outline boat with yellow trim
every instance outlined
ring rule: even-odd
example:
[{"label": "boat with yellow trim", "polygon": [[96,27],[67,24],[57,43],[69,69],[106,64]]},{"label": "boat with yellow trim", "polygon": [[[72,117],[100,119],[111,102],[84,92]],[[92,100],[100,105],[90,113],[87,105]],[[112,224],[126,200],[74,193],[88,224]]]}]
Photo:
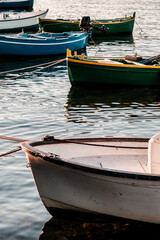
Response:
[{"label": "boat with yellow trim", "polygon": [[[90,22],[93,28],[92,31],[93,36],[96,35],[114,35],[119,34],[117,35],[128,34],[132,34],[134,25],[135,17],[135,11],[132,16],[127,17],[127,16],[120,18],[111,19],[103,20],[105,19],[95,20],[91,20]],[[57,32],[75,31],[79,31],[80,29],[80,25],[81,21],[80,19],[76,20],[66,19],[45,19],[39,18],[39,24],[40,28],[47,32]],[[106,31],[100,31],[98,30],[105,27]],[[85,18],[90,18],[88,17],[82,17]]]},{"label": "boat with yellow trim", "polygon": [[83,55],[84,54],[79,55],[75,52],[73,56],[68,48],[67,53],[67,57],[68,73],[71,84],[76,86],[83,85],[81,86],[87,85],[91,86],[96,85],[124,85],[155,86],[160,85],[160,55],[148,58],[137,57],[133,58],[125,57],[119,58],[95,57],[91,57]]}]

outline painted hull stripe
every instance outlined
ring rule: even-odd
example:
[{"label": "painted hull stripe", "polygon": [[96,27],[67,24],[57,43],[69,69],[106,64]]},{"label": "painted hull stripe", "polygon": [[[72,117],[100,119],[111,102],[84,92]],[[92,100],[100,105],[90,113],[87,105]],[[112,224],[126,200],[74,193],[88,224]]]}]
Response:
[{"label": "painted hull stripe", "polygon": [[[94,22],[90,22],[94,25],[101,25],[106,24],[104,25],[116,24],[120,24],[127,23],[135,20],[133,19],[128,20],[119,22],[118,21],[116,22],[100,22],[102,23]],[[64,23],[71,24],[78,24],[79,26],[79,22],[74,22],[66,21],[52,20],[43,19],[41,20],[45,22],[50,21],[56,23],[63,23],[66,24]]]},{"label": "painted hull stripe", "polygon": [[[82,41],[88,37],[85,37],[80,39],[69,41],[69,40],[66,42],[58,43],[60,42],[54,43],[31,43],[27,42],[29,43],[21,42],[16,42],[6,41],[0,40],[0,43],[10,44],[21,45],[26,45],[33,46],[31,45],[38,46],[36,45],[41,46],[45,46],[43,45],[47,46],[49,45],[54,46],[67,44],[71,44],[77,42]],[[35,40],[37,39],[32,39]]]}]

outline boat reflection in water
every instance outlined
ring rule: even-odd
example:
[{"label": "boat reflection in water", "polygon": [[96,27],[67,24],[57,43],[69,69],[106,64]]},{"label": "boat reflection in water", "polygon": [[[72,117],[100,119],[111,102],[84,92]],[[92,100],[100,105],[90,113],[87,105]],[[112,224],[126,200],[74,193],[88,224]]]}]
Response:
[{"label": "boat reflection in water", "polygon": [[115,218],[109,218],[108,221],[101,223],[79,222],[70,221],[57,219],[52,217],[48,222],[46,222],[42,230],[43,233],[40,235],[39,240],[63,240],[61,239],[68,240],[108,240],[106,239],[114,240],[125,239],[130,240],[135,239],[133,240],[151,239],[155,239],[160,232],[159,225],[157,224],[153,224],[138,222],[124,220],[123,222],[115,220]]},{"label": "boat reflection in water", "polygon": [[109,88],[105,89],[101,88],[92,89],[72,87],[69,92],[67,102],[65,107],[67,112],[66,116],[68,121],[73,122],[81,122],[81,123],[86,121],[90,122],[90,120],[94,121],[99,120],[104,121],[102,122],[111,120],[117,116],[118,116],[117,120],[121,121],[122,119],[129,120],[134,119],[142,120],[146,119],[147,121],[152,120],[158,117],[156,109],[159,109],[160,97],[160,93],[158,88],[154,88],[140,87],[141,88],[134,87],[130,88],[125,87],[117,88]]},{"label": "boat reflection in water", "polygon": [[[104,57],[104,56],[109,57],[114,57],[112,56],[118,57],[116,56],[121,56],[120,52],[119,54],[119,50],[120,48],[123,53],[122,54],[126,55],[126,54],[128,55],[135,51],[135,47],[133,35],[126,35],[122,36],[111,36],[103,37],[98,36],[93,39],[93,38],[90,39],[88,48],[90,48],[90,52],[88,55],[88,51],[85,55],[95,56],[99,56]],[[126,52],[126,47],[128,52],[127,54]]]},{"label": "boat reflection in water", "polygon": [[101,86],[95,88],[94,86],[90,86],[90,88],[78,87],[71,87],[69,92],[68,95],[68,99],[67,104],[72,106],[77,104],[79,105],[83,104],[98,103],[102,103],[102,99],[104,104],[109,104],[116,101],[116,102],[129,104],[133,102],[141,103],[145,105],[148,104],[158,101],[159,103],[160,99],[160,93],[159,88],[153,87],[134,87],[120,86],[116,87],[116,84],[113,88],[113,86],[108,86],[108,87],[104,89],[103,86],[99,85]]},{"label": "boat reflection in water", "polygon": [[112,45],[117,44],[115,45],[119,44],[117,45],[128,44],[126,45],[130,44],[134,44],[134,39],[132,34],[130,35],[121,35],[117,36],[119,35],[111,36],[113,35],[105,37],[103,36],[96,36],[94,39],[94,42],[93,42],[90,42],[90,44],[95,44],[93,43],[95,42],[96,44],[107,43],[108,45]]}]

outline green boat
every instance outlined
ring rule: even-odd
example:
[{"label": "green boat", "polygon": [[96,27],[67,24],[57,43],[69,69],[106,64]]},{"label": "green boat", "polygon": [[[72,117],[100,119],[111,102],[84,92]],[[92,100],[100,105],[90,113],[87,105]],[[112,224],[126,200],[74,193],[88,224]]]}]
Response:
[{"label": "green boat", "polygon": [[95,85],[101,86],[106,85],[111,85],[118,86],[127,85],[131,86],[135,85],[140,86],[155,86],[160,85],[160,55],[150,58],[144,59],[140,57],[136,57],[136,60],[129,60],[128,61],[129,57],[120,58],[90,57],[86,56],[82,54],[77,56],[76,51],[72,57],[71,51],[67,49],[67,57],[68,73],[70,81],[73,86],[85,86],[87,85],[91,87]]},{"label": "green boat", "polygon": [[[123,18],[119,18],[104,20],[103,19],[97,20],[91,20],[90,24],[93,27],[92,32],[93,35],[114,35],[119,34],[117,35],[126,34],[131,34],[133,31],[134,24],[135,18],[135,11],[133,15],[128,17],[126,16]],[[57,20],[49,19],[43,19],[39,18],[39,21],[38,19],[40,29],[42,29],[46,32],[54,32],[58,33],[61,32],[76,31],[80,31],[80,19],[78,20],[73,20],[55,19]],[[103,29],[105,29],[105,31],[100,31],[96,28]]]}]

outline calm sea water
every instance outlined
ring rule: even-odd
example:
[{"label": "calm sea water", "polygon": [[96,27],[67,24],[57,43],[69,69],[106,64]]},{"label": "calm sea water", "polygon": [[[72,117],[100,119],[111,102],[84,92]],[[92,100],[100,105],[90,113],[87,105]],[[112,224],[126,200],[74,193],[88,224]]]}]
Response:
[{"label": "calm sea water", "polygon": [[[124,88],[114,89],[79,89],[71,88],[67,72],[66,63],[64,62],[47,69],[39,69],[39,72],[33,73],[29,73],[25,76],[3,82],[0,82],[0,135],[4,135],[14,137],[33,140],[39,139],[49,134],[59,137],[118,136],[141,137],[150,137],[154,134],[160,131],[160,93],[159,89],[154,88],[133,88],[128,89]],[[111,223],[97,225],[85,223],[67,222],[53,219],[46,210],[40,200],[29,168],[26,168],[27,161],[24,153],[20,151],[7,157],[0,158],[0,240],[14,240],[21,239],[25,240],[46,239],[81,239],[142,239],[160,234],[160,227],[151,224],[125,223]],[[49,8],[49,12],[48,17],[55,18],[78,18],[84,15],[90,15],[91,18],[111,18],[124,16],[126,14],[131,16],[135,10],[136,14],[136,21],[133,36],[127,37],[111,37],[95,40],[96,45],[90,44],[87,48],[87,55],[114,56],[120,56],[137,53],[140,55],[150,56],[159,54],[160,36],[159,14],[160,10],[160,0],[99,0],[89,1],[83,0],[79,1],[69,0],[39,0],[39,2],[35,2],[35,9],[39,8],[44,9]],[[45,62],[54,60],[54,58],[19,60],[14,59],[6,61],[1,59],[0,64],[0,72],[7,70],[34,65]],[[4,153],[20,145],[6,140],[0,140],[0,153]],[[0,75],[1,79],[7,79],[21,74],[24,72],[19,72]]]}]

